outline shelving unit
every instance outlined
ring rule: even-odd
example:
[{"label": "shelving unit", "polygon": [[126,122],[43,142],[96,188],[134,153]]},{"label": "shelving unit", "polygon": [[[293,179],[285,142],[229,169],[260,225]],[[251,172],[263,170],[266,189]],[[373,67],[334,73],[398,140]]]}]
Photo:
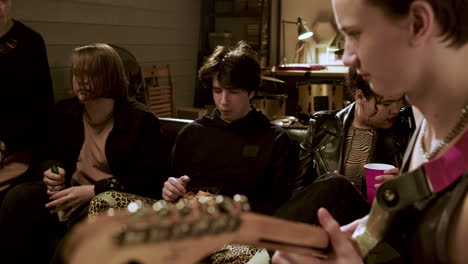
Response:
[{"label": "shelving unit", "polygon": [[[234,45],[241,40],[245,41],[258,53],[261,66],[265,68],[269,66],[270,45],[270,40],[271,0],[202,0],[202,16],[200,38],[199,62],[200,66],[206,56],[210,55],[214,48],[218,45]],[[199,84],[196,91],[195,106],[202,107],[206,104],[212,104],[211,91],[207,91]]]}]

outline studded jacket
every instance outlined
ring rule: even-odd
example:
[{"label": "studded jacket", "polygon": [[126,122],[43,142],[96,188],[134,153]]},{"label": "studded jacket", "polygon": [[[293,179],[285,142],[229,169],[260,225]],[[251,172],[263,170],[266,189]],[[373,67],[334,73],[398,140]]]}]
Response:
[{"label": "studded jacket", "polygon": [[[301,144],[301,148],[299,158],[298,170],[293,182],[293,186],[294,190],[298,190],[311,183],[319,176],[328,172],[342,171],[344,163],[343,156],[344,150],[345,134],[354,117],[355,103],[341,110],[319,112],[313,115],[310,120],[307,135]],[[393,126],[388,129],[378,129],[377,133],[373,141],[373,146],[368,158],[368,163],[384,163],[391,164],[398,168],[401,164],[409,139],[414,128],[414,123],[411,106],[402,108],[398,117]]]}]

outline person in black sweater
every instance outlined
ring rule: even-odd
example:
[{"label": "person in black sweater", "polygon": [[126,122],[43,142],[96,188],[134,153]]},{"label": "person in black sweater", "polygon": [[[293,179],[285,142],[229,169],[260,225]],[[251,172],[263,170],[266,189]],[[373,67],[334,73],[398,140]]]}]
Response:
[{"label": "person in black sweater", "polygon": [[222,46],[218,46],[199,71],[199,76],[205,86],[212,89],[216,108],[199,119],[183,128],[178,135],[172,153],[172,163],[179,177],[170,177],[165,183],[162,192],[163,199],[173,201],[182,196],[189,191],[203,190],[212,193],[231,196],[237,193],[247,195],[251,204],[253,211],[270,214],[288,197],[287,175],[289,138],[285,130],[270,123],[266,116],[250,104],[250,100],[254,95],[260,84],[260,68],[254,51],[244,42],[240,42],[235,48],[231,49]]},{"label": "person in black sweater", "polygon": [[5,192],[18,181],[24,181],[29,173],[24,174],[32,159],[32,150],[36,148],[42,137],[43,128],[47,114],[53,106],[54,102],[53,89],[44,41],[41,35],[18,21],[12,19],[9,15],[11,0],[0,1],[0,205]]}]

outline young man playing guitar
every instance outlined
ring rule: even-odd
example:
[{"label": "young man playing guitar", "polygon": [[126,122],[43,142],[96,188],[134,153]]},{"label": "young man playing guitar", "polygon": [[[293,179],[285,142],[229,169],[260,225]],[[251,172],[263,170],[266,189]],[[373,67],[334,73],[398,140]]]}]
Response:
[{"label": "young man playing guitar", "polygon": [[[350,225],[341,228],[325,209],[318,210],[319,221],[330,236],[333,251],[327,260],[281,252],[275,254],[273,262],[278,264],[291,263],[362,263],[366,250],[359,244],[359,251],[346,233],[355,231],[354,236],[359,239],[362,230],[368,233],[385,225],[390,225],[390,235],[397,236],[399,243],[407,252],[406,261],[413,263],[466,263],[468,256],[466,245],[468,238],[468,198],[467,194],[468,186],[467,168],[468,140],[467,126],[468,116],[468,77],[465,66],[468,59],[468,19],[465,8],[468,4],[468,0],[405,0],[401,1],[379,0],[331,0],[338,25],[347,38],[343,60],[346,65],[355,66],[377,94],[398,98],[405,94],[407,100],[423,114],[418,123],[418,128],[408,148],[406,162],[401,169],[403,175],[379,187],[378,202],[374,204],[368,219],[362,219]],[[392,207],[406,201],[406,210],[397,210],[400,221],[385,221],[392,212]],[[378,239],[368,236],[368,242],[373,245]],[[413,181],[401,186],[400,181]],[[416,196],[405,201],[402,197]],[[417,192],[424,193],[419,200]],[[374,219],[379,214],[381,219]]]}]

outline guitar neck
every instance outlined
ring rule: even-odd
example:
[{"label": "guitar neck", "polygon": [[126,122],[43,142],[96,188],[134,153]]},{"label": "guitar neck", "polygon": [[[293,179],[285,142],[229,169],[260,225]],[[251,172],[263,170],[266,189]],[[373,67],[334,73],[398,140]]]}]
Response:
[{"label": "guitar neck", "polygon": [[302,223],[289,221],[265,215],[249,212],[242,214],[242,223],[234,242],[236,243],[250,245],[263,248],[287,250],[293,252],[304,254],[309,254],[321,257],[326,257],[325,250],[328,246],[328,234],[320,227]]}]

